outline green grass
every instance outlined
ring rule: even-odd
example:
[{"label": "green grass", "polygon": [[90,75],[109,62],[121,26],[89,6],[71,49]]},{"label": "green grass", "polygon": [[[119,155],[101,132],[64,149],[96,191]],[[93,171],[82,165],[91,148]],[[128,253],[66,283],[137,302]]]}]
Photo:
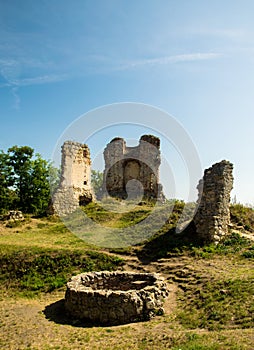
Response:
[{"label": "green grass", "polygon": [[8,245],[10,250],[16,249],[16,247],[29,247],[52,248],[67,248],[65,249],[71,248],[72,249],[76,247],[85,249],[92,248],[89,245],[70,232],[62,222],[59,219],[45,218],[40,220],[34,219],[30,219],[23,222],[17,227],[5,227],[2,233],[0,233],[0,245],[5,246],[6,250]]},{"label": "green grass", "polygon": [[83,208],[84,213],[95,222],[107,227],[119,228],[123,228],[135,225],[149,216],[153,207],[152,203],[148,203],[142,207],[131,204],[133,203],[125,204],[121,205],[119,201],[113,203],[109,206],[107,202],[105,201],[100,203],[91,203],[84,207]]},{"label": "green grass", "polygon": [[[172,229],[175,231],[175,226],[179,219],[183,222],[190,218],[194,206],[192,202],[185,206],[182,201],[173,200],[163,204],[155,204],[152,202],[146,202],[141,205],[134,202],[127,202],[114,200],[106,201],[96,203],[92,203],[78,210],[65,218],[65,222],[68,228],[80,238],[88,242],[102,247],[115,248],[126,248],[131,245],[139,245],[150,240],[152,237],[166,233]],[[167,248],[164,243],[164,249]]]},{"label": "green grass", "polygon": [[231,220],[231,222],[238,226],[238,227],[251,232],[254,232],[254,209],[249,207],[244,206],[241,204],[235,204],[230,206]]},{"label": "green grass", "polygon": [[205,328],[211,330],[215,330],[235,328],[252,328],[254,325],[253,313],[254,315],[253,292],[254,289],[253,274],[243,279],[225,279],[220,281],[216,280],[208,280],[204,277],[204,283],[200,283],[198,286],[192,287],[184,291],[179,299],[182,306],[182,310],[177,317],[186,328]]},{"label": "green grass", "polygon": [[177,346],[173,346],[170,350],[180,350],[178,349],[185,350],[224,350],[228,349],[233,350],[243,350],[247,348],[237,343],[233,337],[227,337],[222,334],[216,335],[218,334],[210,334],[204,333],[206,334],[191,332],[186,333],[182,340],[178,344]]},{"label": "green grass", "polygon": [[0,261],[1,271],[0,278],[1,284],[0,288],[2,295],[14,295],[33,296],[42,292],[50,292],[65,286],[68,279],[74,274],[82,272],[97,270],[113,270],[119,268],[122,263],[121,259],[98,251],[98,248],[88,244],[73,234],[58,220],[52,218],[36,220],[28,218],[25,222],[21,222],[18,227],[5,227],[0,236]]},{"label": "green grass", "polygon": [[126,248],[130,245],[140,244],[148,239],[161,229],[165,231],[171,227],[176,220],[176,215],[174,211],[171,216],[170,214],[173,208],[172,202],[165,205],[160,205],[156,206],[152,203],[147,203],[143,205],[135,205],[132,203],[113,204],[117,206],[114,211],[111,203],[109,207],[104,203],[92,203],[80,209],[65,218],[65,223],[69,229],[82,239],[92,244],[103,247],[116,248],[122,247]]},{"label": "green grass", "polygon": [[254,245],[250,245],[252,246],[249,246],[247,250],[245,250],[242,254],[243,257],[249,259],[254,259]]},{"label": "green grass", "polygon": [[175,200],[168,201],[164,204],[156,204],[152,202],[142,202],[142,205],[138,204],[138,205],[131,201],[126,203],[124,201],[110,200],[104,200],[103,202],[91,203],[84,207],[82,209],[87,216],[95,222],[103,225],[107,227],[122,228],[133,226],[148,218],[151,214],[154,220],[161,223],[160,230],[165,224],[165,230],[173,225],[175,225],[183,212],[184,208],[184,214],[181,218],[182,221],[188,220],[191,215],[195,205],[194,203],[188,203],[185,205],[183,201]]},{"label": "green grass", "polygon": [[233,232],[223,239],[218,245],[212,244],[206,246],[198,247],[192,247],[192,254],[197,257],[206,258],[208,259],[213,257],[217,254],[218,255],[225,255],[236,254],[236,253],[240,256],[247,258],[252,258],[253,246],[252,242],[248,239],[239,235],[238,233]]},{"label": "green grass", "polygon": [[[50,322],[39,326],[50,330],[54,336],[41,345],[31,345],[31,349],[50,348],[72,349],[75,342],[76,348],[127,349],[220,350],[252,350],[254,319],[253,289],[254,273],[253,265],[254,251],[254,243],[235,232],[247,229],[252,232],[252,209],[237,205],[231,207],[231,214],[235,227],[232,232],[224,241],[217,245],[202,246],[196,239],[191,224],[183,233],[175,234],[175,225],[183,212],[184,202],[178,201],[157,207],[150,203],[128,207],[121,204],[121,213],[113,212],[120,203],[112,202],[88,205],[84,210],[88,217],[110,230],[115,227],[134,236],[148,230],[151,224],[158,228],[155,235],[149,236],[144,232],[144,239],[133,247],[112,248],[110,252],[119,255],[115,256],[86,242],[70,232],[61,221],[53,217],[37,219],[29,218],[15,226],[0,224],[0,300],[2,309],[6,306],[6,315],[2,326],[14,313],[13,304],[17,302],[17,311],[28,299],[23,298],[33,297],[32,302],[50,304],[47,300],[58,294],[63,298],[67,280],[73,275],[84,271],[122,269],[123,261],[121,255],[137,255],[141,262],[137,268],[161,272],[176,288],[176,292],[169,292],[170,312],[163,316],[158,316],[149,322],[105,329],[101,327],[88,329]],[[184,221],[190,217],[194,204],[190,204],[185,212]],[[88,226],[87,234],[100,235],[100,227],[93,233]],[[74,224],[79,225],[78,213],[73,213],[77,220]],[[9,339],[16,336],[13,327]],[[14,320],[10,320],[8,327],[12,327]],[[21,327],[22,322],[18,321],[16,327]],[[154,213],[152,220],[146,220]],[[20,334],[27,334],[24,328]],[[6,344],[0,340],[0,346]],[[24,319],[21,313],[19,320]],[[171,210],[171,215],[166,215]]]},{"label": "green grass", "polygon": [[120,258],[101,253],[96,251],[62,250],[32,248],[27,249],[16,249],[12,251],[2,252],[0,257],[1,273],[0,278],[2,291],[7,291],[11,293],[19,292],[23,295],[32,295],[41,292],[50,292],[64,286],[71,275],[83,272],[98,270],[114,270],[120,267],[123,262]]}]

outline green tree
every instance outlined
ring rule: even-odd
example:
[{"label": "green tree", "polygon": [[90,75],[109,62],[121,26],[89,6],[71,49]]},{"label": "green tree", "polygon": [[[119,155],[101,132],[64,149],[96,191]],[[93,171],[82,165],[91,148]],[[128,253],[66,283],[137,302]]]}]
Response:
[{"label": "green tree", "polygon": [[2,213],[7,210],[11,208],[15,199],[15,192],[10,188],[13,184],[12,175],[12,169],[10,165],[9,164],[9,158],[8,154],[7,154],[2,151],[0,151],[0,213]]},{"label": "green tree", "polygon": [[32,158],[34,151],[33,149],[27,146],[23,146],[19,147],[18,146],[14,146],[8,149],[9,160],[9,164],[12,168],[12,178],[13,186],[17,195],[18,201],[17,199],[16,208],[20,209],[25,212],[29,212],[31,188]]},{"label": "green tree", "polygon": [[47,161],[41,158],[40,154],[36,154],[36,158],[31,162],[31,174],[29,190],[29,202],[26,206],[29,212],[41,215],[45,214],[49,204],[50,198],[50,185],[48,180],[49,174],[49,165]]},{"label": "green tree", "polygon": [[44,215],[46,212],[51,199],[50,190],[50,185],[57,187],[58,180],[58,170],[55,169],[51,163],[45,160],[38,154],[33,157],[34,150],[27,146],[14,146],[8,149],[8,163],[12,170],[11,177],[12,186],[16,193],[17,197],[15,208],[23,211],[24,212],[39,215]]},{"label": "green tree", "polygon": [[58,186],[59,182],[59,169],[55,168],[51,163],[43,159],[40,154],[36,154],[36,158],[32,161],[31,168],[31,175],[30,200],[30,212],[35,213],[39,215],[45,215],[47,211],[51,198],[51,193],[53,193]]},{"label": "green tree", "polygon": [[91,173],[91,182],[94,192],[95,196],[98,198],[100,198],[102,193],[103,177],[103,172],[98,171],[94,170],[92,170]]}]

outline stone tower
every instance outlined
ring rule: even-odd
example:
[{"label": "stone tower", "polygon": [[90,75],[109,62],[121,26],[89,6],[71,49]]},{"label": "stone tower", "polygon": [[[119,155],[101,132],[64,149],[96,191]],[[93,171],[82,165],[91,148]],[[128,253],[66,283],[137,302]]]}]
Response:
[{"label": "stone tower", "polygon": [[85,205],[93,200],[93,196],[90,179],[91,171],[90,151],[87,145],[85,145],[77,142],[67,141],[63,143],[62,150],[61,175],[59,187],[53,196],[53,206],[54,212],[60,216],[64,216],[71,213],[76,210],[79,205]]},{"label": "stone tower", "polygon": [[217,243],[228,233],[228,226],[230,222],[230,212],[229,208],[230,200],[230,193],[233,187],[233,174],[232,176],[233,166],[230,162],[224,160],[215,164],[210,168],[205,170],[203,179],[199,183],[198,187],[199,193],[199,200],[198,198],[199,206],[197,212],[194,218],[194,222],[196,227],[196,231],[199,237],[206,243],[212,242]]},{"label": "stone tower", "polygon": [[114,138],[106,147],[104,151],[105,167],[103,185],[103,193],[110,196],[124,199],[137,197],[141,195],[148,199],[164,199],[162,192],[162,187],[159,183],[159,168],[161,160],[160,157],[160,139],[152,135],[144,135],[140,138],[138,146],[134,147],[127,147],[124,139],[120,138]]}]

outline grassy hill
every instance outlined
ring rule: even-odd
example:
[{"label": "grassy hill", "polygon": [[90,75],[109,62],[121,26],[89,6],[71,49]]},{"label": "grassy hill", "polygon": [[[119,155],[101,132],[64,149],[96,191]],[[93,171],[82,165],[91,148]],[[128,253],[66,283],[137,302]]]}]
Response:
[{"label": "grassy hill", "polygon": [[[238,204],[231,206],[231,233],[221,244],[202,247],[199,243],[193,239],[191,227],[177,235],[174,228],[185,204],[177,201],[172,209],[172,203],[168,203],[168,207],[154,208],[153,204],[144,204],[112,215],[113,204],[108,203],[107,209],[97,204],[91,204],[84,209],[87,216],[108,228],[134,228],[154,211],[157,222],[170,207],[173,212],[156,234],[131,247],[103,249],[87,243],[72,233],[56,218],[48,218],[38,219],[27,217],[24,222],[8,223],[1,221],[0,226],[0,326],[1,330],[0,347],[4,349],[178,349],[186,350],[220,349],[253,349],[254,339],[254,302],[253,298],[254,282],[254,210]],[[88,327],[77,320],[69,320],[64,313],[63,302],[66,282],[71,275],[84,271],[101,270],[111,270],[120,269],[136,271],[159,272],[167,279],[170,291],[170,295],[165,302],[165,314],[149,321],[115,327]],[[185,213],[186,220],[193,207],[190,203],[189,208]]]}]

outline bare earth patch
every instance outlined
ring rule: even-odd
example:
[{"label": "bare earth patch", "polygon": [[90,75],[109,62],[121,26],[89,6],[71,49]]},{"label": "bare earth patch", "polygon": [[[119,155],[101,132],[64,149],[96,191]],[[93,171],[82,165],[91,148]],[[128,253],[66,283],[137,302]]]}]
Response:
[{"label": "bare earth patch", "polygon": [[[62,306],[59,302],[63,296],[63,293],[43,298],[39,300],[15,300],[1,301],[0,306],[1,314],[0,318],[1,322],[1,337],[0,344],[2,349],[99,349],[177,349],[178,344],[183,344],[187,338],[191,339],[192,336],[209,343],[215,342],[223,346],[217,349],[253,349],[254,334],[252,330],[238,330],[219,332],[209,332],[202,330],[188,331],[182,330],[180,326],[176,323],[172,322],[174,317],[172,313],[172,297],[168,299],[165,306],[166,310],[165,316],[157,318],[148,322],[143,322],[121,326],[113,327],[95,327],[87,328],[78,324],[76,325],[65,324],[66,320],[61,314],[62,310]],[[47,306],[55,303],[55,310],[50,311],[54,314],[50,315],[56,320],[47,319],[44,313]],[[225,344],[225,339],[231,339],[227,341],[228,345]],[[242,348],[241,343],[245,344]]]}]

